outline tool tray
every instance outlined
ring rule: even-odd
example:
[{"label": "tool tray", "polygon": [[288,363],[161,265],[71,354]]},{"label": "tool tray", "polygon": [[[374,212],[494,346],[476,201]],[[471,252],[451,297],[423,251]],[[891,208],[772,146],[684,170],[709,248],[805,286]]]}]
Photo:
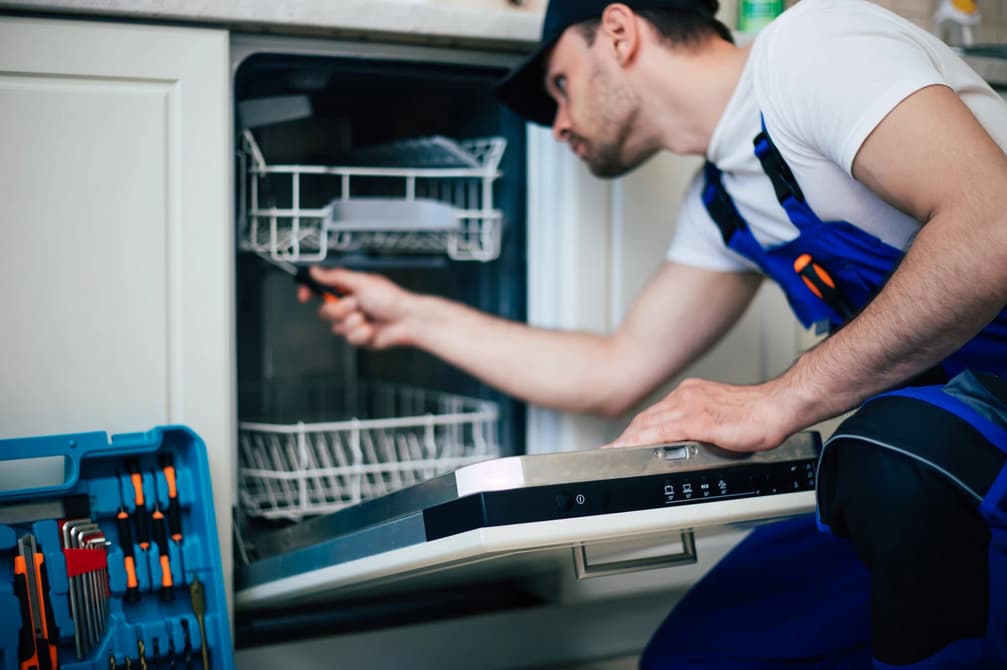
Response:
[{"label": "tool tray", "polygon": [[[233,657],[206,451],[201,438],[183,426],[164,426],[147,432],[117,435],[109,439],[104,432],[0,440],[0,592],[0,670],[64,668],[71,670],[104,670],[115,668],[198,670],[205,666],[217,670],[233,669]],[[41,569],[32,570],[36,555],[19,562],[33,537],[41,557]],[[39,579],[40,605],[31,606],[29,572]],[[39,473],[62,469],[62,481],[39,483]],[[38,633],[34,609],[45,610],[43,631]],[[199,600],[205,601],[203,628],[195,612]],[[128,553],[132,553],[135,570],[128,570]],[[97,529],[77,520],[89,517]]]}]

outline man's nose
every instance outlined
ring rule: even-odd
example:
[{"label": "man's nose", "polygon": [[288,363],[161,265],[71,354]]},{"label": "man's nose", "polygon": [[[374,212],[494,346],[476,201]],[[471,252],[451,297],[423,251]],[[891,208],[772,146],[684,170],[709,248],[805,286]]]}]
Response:
[{"label": "man's nose", "polygon": [[568,141],[571,131],[571,125],[567,114],[563,106],[558,106],[552,127],[553,136],[557,141],[562,142]]}]

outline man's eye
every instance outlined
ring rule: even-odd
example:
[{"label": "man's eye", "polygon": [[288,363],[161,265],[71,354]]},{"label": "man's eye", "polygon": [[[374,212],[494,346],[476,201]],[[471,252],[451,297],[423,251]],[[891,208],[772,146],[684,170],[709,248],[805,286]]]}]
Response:
[{"label": "man's eye", "polygon": [[565,75],[558,75],[554,77],[553,82],[555,87],[558,92],[565,95],[566,93],[566,87],[567,81]]}]

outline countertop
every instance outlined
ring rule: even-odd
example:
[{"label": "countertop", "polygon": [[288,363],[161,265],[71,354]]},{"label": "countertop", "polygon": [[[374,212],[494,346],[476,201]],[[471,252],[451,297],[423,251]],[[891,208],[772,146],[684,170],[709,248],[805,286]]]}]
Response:
[{"label": "countertop", "polygon": [[418,0],[0,0],[0,10],[78,17],[139,20],[225,27],[234,30],[265,31],[275,33],[330,35],[379,35],[439,43],[464,42],[490,43],[503,48],[525,49],[538,39],[542,18],[539,3],[529,2],[527,7],[508,8],[502,3]]}]

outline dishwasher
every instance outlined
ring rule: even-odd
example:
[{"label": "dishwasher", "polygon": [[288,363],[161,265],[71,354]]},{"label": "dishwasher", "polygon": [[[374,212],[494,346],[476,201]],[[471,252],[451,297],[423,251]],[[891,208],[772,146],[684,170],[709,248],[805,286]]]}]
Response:
[{"label": "dishwasher", "polygon": [[[410,290],[438,294],[507,319],[527,319],[528,127],[495,99],[493,85],[520,56],[488,49],[235,36],[231,47],[234,68],[239,506],[236,512],[234,600],[238,648],[405,624],[430,618],[431,601],[442,618],[543,604],[534,578],[565,570],[583,579],[696,562],[695,532],[704,528],[757,522],[813,511],[819,436],[801,432],[773,452],[742,456],[695,443],[529,454],[526,448],[526,407],[415,349],[368,352],[345,345],[316,316],[318,301],[298,304],[290,274],[314,264],[382,273]],[[598,559],[592,549],[625,538],[672,540],[673,549],[647,557]]]}]

